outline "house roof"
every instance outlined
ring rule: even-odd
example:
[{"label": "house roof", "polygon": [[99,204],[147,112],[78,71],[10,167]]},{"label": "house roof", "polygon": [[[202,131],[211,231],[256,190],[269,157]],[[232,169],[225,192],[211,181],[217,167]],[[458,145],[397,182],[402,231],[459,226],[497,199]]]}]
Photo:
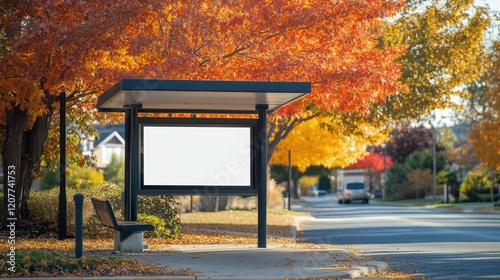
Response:
[{"label": "house roof", "polygon": [[95,146],[103,145],[114,139],[116,139],[122,143],[124,144],[125,134],[125,124],[123,123],[119,123],[117,124],[97,125],[95,127],[98,133],[98,138],[95,143]]},{"label": "house roof", "polygon": [[270,111],[302,97],[311,92],[311,83],[307,82],[261,82],[239,81],[206,81],[184,80],[138,79],[124,79],[112,87],[99,97],[97,107],[102,111],[123,111],[126,106],[137,105],[144,109],[158,110],[197,111],[231,111],[235,112],[248,111],[255,111],[257,105],[267,105]]},{"label": "house roof", "polygon": [[113,132],[107,135],[106,138],[105,138],[97,143],[97,146],[100,146],[108,144],[112,144],[125,145],[125,140],[115,131],[113,131]]}]

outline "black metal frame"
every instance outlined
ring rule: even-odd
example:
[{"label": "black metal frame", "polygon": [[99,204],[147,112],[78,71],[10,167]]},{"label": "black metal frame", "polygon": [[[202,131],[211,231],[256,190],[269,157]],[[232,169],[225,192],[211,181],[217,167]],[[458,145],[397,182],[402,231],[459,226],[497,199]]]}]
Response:
[{"label": "black metal frame", "polygon": [[[258,187],[257,183],[259,175],[257,171],[258,165],[257,159],[258,159],[257,133],[256,134],[257,119],[228,119],[206,118],[139,118],[139,159],[140,181],[138,195],[156,195],[160,194],[173,195],[258,195]],[[193,185],[144,185],[144,164],[143,143],[144,145],[143,132],[145,127],[152,127],[150,126],[165,127],[243,127],[250,128],[251,152],[250,178],[251,180],[249,186],[215,186]]]}]

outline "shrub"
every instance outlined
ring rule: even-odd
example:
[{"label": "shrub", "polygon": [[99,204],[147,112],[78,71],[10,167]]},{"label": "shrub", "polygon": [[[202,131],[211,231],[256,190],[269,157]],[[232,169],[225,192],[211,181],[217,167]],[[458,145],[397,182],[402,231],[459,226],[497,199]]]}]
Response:
[{"label": "shrub", "polygon": [[48,169],[44,169],[43,172],[43,177],[40,181],[40,189],[43,190],[48,190],[53,188],[57,186],[59,186],[60,178],[59,169],[53,170]]},{"label": "shrub", "polygon": [[[122,193],[122,189],[118,186],[114,184],[104,184],[99,186],[91,185],[79,192],[85,196],[83,208],[84,231],[84,235],[89,237],[103,235],[108,236],[112,236],[113,230],[104,226],[98,219],[94,209],[90,198],[95,197],[106,199],[110,201],[117,217],[119,220],[123,219],[123,214],[121,210],[123,206],[121,197]],[[171,196],[139,196],[139,210],[142,210],[144,215],[151,215],[163,220],[165,226],[159,230],[159,234],[169,238],[174,238],[180,235],[182,230],[178,213],[175,207],[177,203]],[[31,216],[30,223],[39,227],[43,231],[57,232],[59,188],[54,189],[42,191],[32,191],[30,194],[29,204]],[[67,189],[67,230],[68,234],[75,235],[75,206],[73,198],[77,191],[74,189]],[[155,223],[160,224],[156,220]]]},{"label": "shrub", "polygon": [[[84,232],[85,236],[95,236],[95,235],[112,233],[112,230],[108,229],[101,224],[97,218],[90,197],[97,197],[110,200],[111,203],[116,212],[116,215],[120,218],[124,217],[121,212],[115,210],[122,208],[121,199],[121,188],[113,184],[105,184],[100,186],[92,186],[80,191],[85,197],[83,206]],[[29,200],[30,214],[30,223],[43,227],[43,230],[57,232],[59,188],[55,188],[50,190],[38,191],[31,191]],[[67,230],[68,234],[75,234],[75,206],[73,197],[78,191],[70,188],[67,191]]]},{"label": "shrub", "polygon": [[[71,166],[70,171],[67,175],[67,180],[66,184],[68,188],[77,189],[84,189],[89,187],[98,186],[102,186],[105,182],[103,173],[93,168],[84,168],[76,166]],[[42,172],[44,172],[44,177],[41,181],[41,190],[46,190],[58,187],[60,184],[59,169],[53,170],[46,169]]]},{"label": "shrub", "polygon": [[173,234],[169,228],[168,228],[166,223],[164,219],[158,217],[153,215],[141,214],[138,215],[138,220],[142,221],[149,224],[151,224],[156,228],[152,231],[144,231],[144,236],[146,237],[161,238],[170,238]]},{"label": "shrub", "polygon": [[267,183],[267,204],[268,208],[279,208],[283,206],[283,197],[284,187],[281,186],[277,184],[274,180],[270,179]]},{"label": "shrub", "polygon": [[[481,202],[491,202],[491,194],[489,193],[483,193],[485,194],[480,194],[478,195],[480,203]],[[493,201],[497,201],[498,200],[498,196],[499,195],[495,194],[493,196]]]},{"label": "shrub", "polygon": [[[57,230],[58,204],[59,189],[54,189],[42,191],[31,191],[29,200],[30,222],[39,226],[45,228],[45,230],[53,231]],[[68,207],[67,212],[69,211],[70,207]]]},{"label": "shrub", "polygon": [[387,181],[385,185],[385,191],[386,199],[391,200],[398,200],[402,198],[404,193],[410,186],[407,176],[407,170],[404,165],[396,162],[394,165],[387,170]]},{"label": "shrub", "polygon": [[125,177],[125,172],[124,161],[122,158],[118,158],[113,152],[111,159],[111,162],[108,164],[104,170],[104,178],[106,181],[111,182],[118,185],[123,188],[125,185],[124,179]]},{"label": "shrub", "polygon": [[478,169],[473,171],[468,172],[464,179],[464,181],[461,185],[460,192],[464,194],[472,201],[479,201],[478,194],[485,193],[489,193],[491,184],[487,170]]},{"label": "shrub", "polygon": [[181,235],[182,231],[182,226],[180,220],[179,214],[176,207],[179,203],[171,196],[165,195],[159,195],[155,196],[139,196],[138,203],[139,201],[139,210],[141,214],[152,216],[155,216],[164,221],[164,228],[159,231],[163,232],[160,234],[169,233],[165,236],[168,238],[175,238]]},{"label": "shrub", "polygon": [[410,189],[410,193],[404,195],[404,199],[417,198],[424,198],[427,192],[432,188],[433,184],[433,177],[432,173],[430,169],[418,169],[418,168],[411,171],[407,176],[409,181],[413,185]]},{"label": "shrub", "polygon": [[416,189],[408,183],[403,184],[403,183],[399,184],[396,184],[391,186],[392,188],[387,192],[391,193],[385,197],[387,198],[385,199],[394,201],[406,199],[414,199],[416,196]]}]

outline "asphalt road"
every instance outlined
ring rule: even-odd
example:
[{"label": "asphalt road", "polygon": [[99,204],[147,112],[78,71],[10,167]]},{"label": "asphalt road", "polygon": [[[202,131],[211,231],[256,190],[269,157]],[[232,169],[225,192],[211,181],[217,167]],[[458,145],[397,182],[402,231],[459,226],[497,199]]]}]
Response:
[{"label": "asphalt road", "polygon": [[339,205],[332,194],[321,198],[305,198],[312,207],[294,209],[310,212],[316,219],[302,223],[301,237],[308,242],[321,244],[348,245],[364,254],[370,255],[373,259],[388,263],[394,271],[409,273],[427,279],[500,279],[500,214],[459,213],[441,209],[397,206],[369,201],[370,204],[353,203]]}]

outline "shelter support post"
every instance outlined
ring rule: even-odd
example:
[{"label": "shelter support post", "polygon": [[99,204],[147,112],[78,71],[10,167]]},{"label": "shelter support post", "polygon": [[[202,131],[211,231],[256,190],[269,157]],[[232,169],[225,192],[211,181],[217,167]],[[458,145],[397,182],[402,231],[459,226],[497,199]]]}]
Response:
[{"label": "shelter support post", "polygon": [[60,171],[60,188],[58,204],[58,239],[62,240],[67,238],[67,215],[66,180],[66,164],[67,166],[66,157],[66,143],[67,139],[66,118],[66,92],[61,92],[60,97],[60,163],[59,167]]},{"label": "shelter support post", "polygon": [[259,161],[258,167],[259,169],[257,173],[258,174],[258,248],[266,248],[267,230],[266,223],[267,225],[267,141],[267,115],[268,105],[257,105],[256,108],[257,109],[259,118],[257,127],[258,129],[257,133],[258,137],[257,141],[258,145],[259,155],[258,161]]},{"label": "shelter support post", "polygon": [[130,196],[131,190],[130,192],[131,187],[130,178],[131,171],[130,166],[130,137],[131,139],[130,122],[131,112],[130,108],[126,108],[125,111],[125,161],[124,166],[125,164],[124,185],[124,191],[122,196],[124,207],[124,220],[130,221]]},{"label": "shelter support post", "polygon": [[125,108],[125,158],[130,160],[125,160],[125,181],[124,204],[125,208],[124,215],[126,221],[137,221],[138,209],[138,190],[140,182],[139,161],[139,134],[138,111],[139,106],[131,106]]}]

